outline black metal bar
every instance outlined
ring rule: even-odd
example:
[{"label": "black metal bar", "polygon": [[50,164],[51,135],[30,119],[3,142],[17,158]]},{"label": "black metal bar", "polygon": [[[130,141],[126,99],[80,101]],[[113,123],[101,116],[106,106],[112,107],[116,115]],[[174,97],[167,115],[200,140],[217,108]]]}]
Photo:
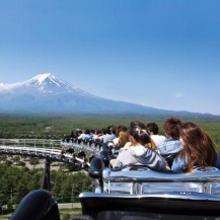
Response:
[{"label": "black metal bar", "polygon": [[42,184],[41,188],[50,191],[51,187],[50,180],[50,164],[51,162],[49,158],[46,158],[45,161],[45,165],[43,177]]}]

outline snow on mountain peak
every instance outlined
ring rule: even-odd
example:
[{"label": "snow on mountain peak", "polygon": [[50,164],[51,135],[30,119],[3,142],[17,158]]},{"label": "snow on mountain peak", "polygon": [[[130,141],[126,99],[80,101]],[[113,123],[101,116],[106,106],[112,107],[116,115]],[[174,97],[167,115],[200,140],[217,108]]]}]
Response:
[{"label": "snow on mountain peak", "polygon": [[31,80],[35,80],[39,82],[40,84],[47,79],[52,79],[56,77],[51,73],[41,73],[43,74],[39,74],[33,77]]},{"label": "snow on mountain peak", "polygon": [[54,95],[52,94],[71,93],[75,93],[76,91],[76,89],[71,85],[57,78],[51,73],[41,73],[43,74],[39,74],[28,80],[24,82],[25,86],[34,88],[39,92],[45,94],[49,94]]},{"label": "snow on mountain peak", "polygon": [[39,86],[43,86],[43,85],[45,86],[47,84],[54,84],[59,87],[64,87],[62,86],[66,87],[64,82],[58,79],[51,73],[41,73],[43,74],[39,74],[35,76],[26,82],[30,83],[34,83]]},{"label": "snow on mountain peak", "polygon": [[51,73],[41,73],[43,74],[39,74],[28,80],[11,84],[8,84],[0,83],[0,93],[3,94],[9,94],[7,93],[14,94],[12,93],[19,94],[31,94],[35,96],[39,94],[46,95],[53,95],[69,93],[73,94],[82,95],[91,95],[86,92],[80,89],[73,87],[72,85],[57,78]]}]

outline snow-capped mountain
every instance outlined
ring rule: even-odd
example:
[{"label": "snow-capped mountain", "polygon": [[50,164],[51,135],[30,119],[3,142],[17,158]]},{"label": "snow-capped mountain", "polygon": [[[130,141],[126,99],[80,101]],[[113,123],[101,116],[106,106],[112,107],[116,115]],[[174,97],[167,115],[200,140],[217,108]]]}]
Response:
[{"label": "snow-capped mountain", "polygon": [[137,114],[160,115],[175,115],[200,116],[201,114],[190,113],[186,112],[179,112],[163,110],[125,102],[121,101],[116,101],[95,96],[91,94],[73,86],[69,83],[62,81],[50,73],[43,73],[23,82],[8,84],[0,83],[0,113],[69,113],[67,114],[76,113],[86,114],[84,113],[106,114]]},{"label": "snow-capped mountain", "polygon": [[69,84],[55,77],[53,74],[49,73],[44,73],[35,76],[32,78],[23,82],[20,82],[11,84],[7,84],[1,83],[0,86],[0,94],[11,94],[16,93],[17,95],[20,94],[27,94],[36,96],[37,95],[57,95],[66,93],[75,94],[84,94],[85,92],[79,89],[75,88]]}]

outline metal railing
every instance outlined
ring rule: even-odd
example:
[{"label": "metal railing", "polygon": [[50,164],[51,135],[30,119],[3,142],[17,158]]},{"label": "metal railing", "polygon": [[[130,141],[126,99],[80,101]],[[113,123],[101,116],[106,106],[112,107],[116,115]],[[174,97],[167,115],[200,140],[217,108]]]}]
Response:
[{"label": "metal railing", "polygon": [[71,164],[73,166],[81,164],[84,165],[85,161],[84,158],[80,158],[72,154],[68,153],[64,151],[60,140],[40,139],[0,139],[0,154],[13,155],[29,156],[34,157],[45,158],[49,158],[53,161],[58,161]]},{"label": "metal railing", "polygon": [[48,139],[0,139],[0,146],[6,146],[29,147],[35,147],[52,148],[61,149],[61,142],[60,140]]}]

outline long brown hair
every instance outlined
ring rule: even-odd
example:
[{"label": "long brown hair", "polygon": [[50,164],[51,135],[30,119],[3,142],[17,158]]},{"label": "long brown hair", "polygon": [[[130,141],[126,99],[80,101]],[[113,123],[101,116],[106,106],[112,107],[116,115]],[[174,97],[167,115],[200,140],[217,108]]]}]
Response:
[{"label": "long brown hair", "polygon": [[187,123],[183,123],[180,127],[180,138],[182,139],[183,143],[183,149],[180,155],[184,156],[188,159],[186,171],[191,171],[194,166],[198,166],[202,168],[204,168],[208,166],[213,166],[216,158],[216,155],[215,146],[213,142],[207,133],[201,128],[197,125],[191,122],[185,122]]},{"label": "long brown hair", "polygon": [[118,146],[120,147],[124,147],[125,144],[130,141],[130,135],[128,131],[120,131],[119,134]]},{"label": "long brown hair", "polygon": [[179,139],[179,127],[181,124],[182,123],[180,119],[176,118],[168,118],[165,122],[163,127],[165,132],[166,136],[170,137],[174,139]]}]

